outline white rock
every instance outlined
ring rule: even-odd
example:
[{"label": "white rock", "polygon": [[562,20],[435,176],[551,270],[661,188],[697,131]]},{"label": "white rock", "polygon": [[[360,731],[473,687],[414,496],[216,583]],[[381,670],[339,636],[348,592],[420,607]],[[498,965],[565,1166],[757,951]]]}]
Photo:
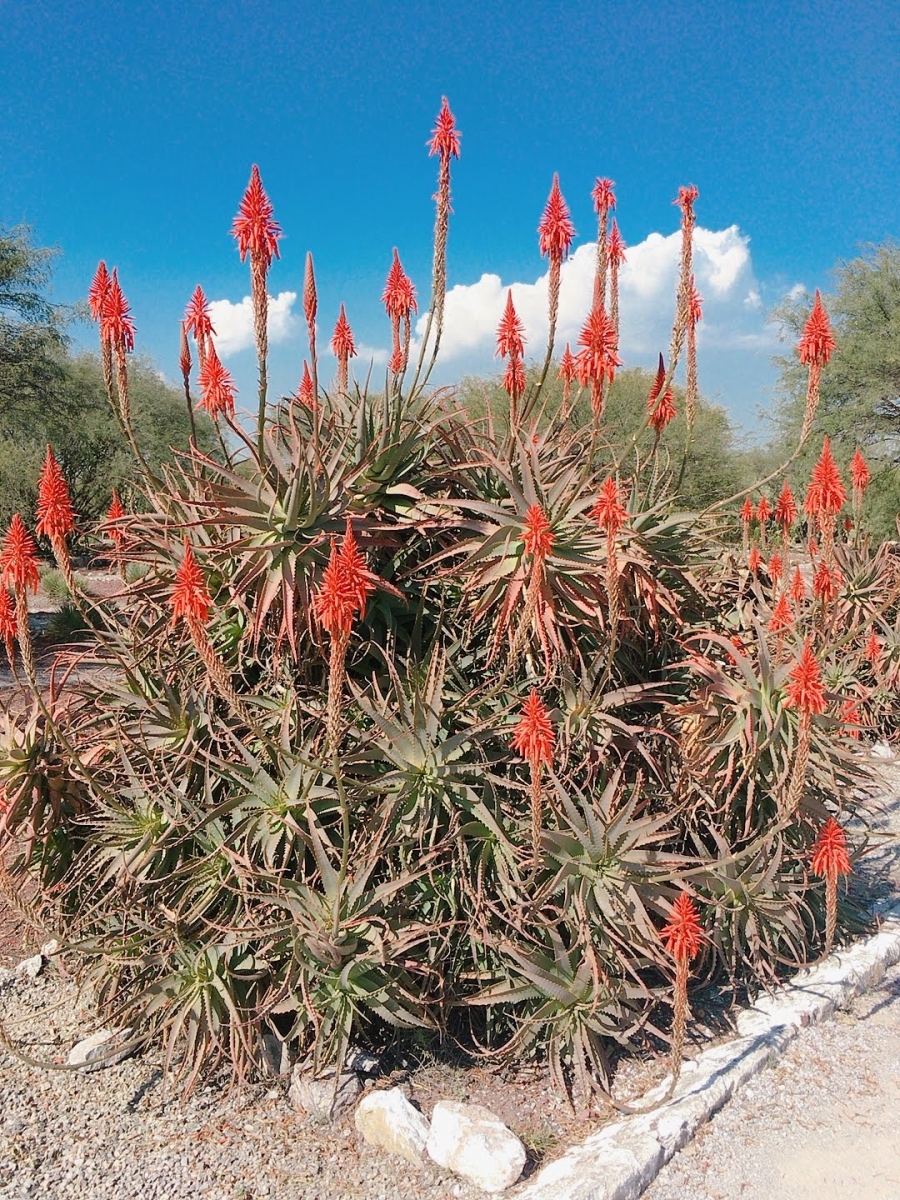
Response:
[{"label": "white rock", "polygon": [[400,1156],[417,1165],[421,1165],[429,1130],[428,1123],[421,1114],[406,1098],[399,1088],[369,1092],[360,1102],[354,1115],[354,1122],[358,1131],[368,1143]]},{"label": "white rock", "polygon": [[115,1065],[130,1056],[134,1051],[134,1047],[126,1045],[133,1037],[133,1031],[129,1026],[115,1030],[102,1029],[87,1038],[80,1041],[70,1051],[67,1061],[69,1065],[81,1066],[83,1072],[88,1073]]},{"label": "white rock", "polygon": [[58,939],[52,939],[42,945],[40,949],[40,953],[43,958],[48,959],[52,958],[60,953],[61,947]]},{"label": "white rock", "polygon": [[460,1174],[487,1192],[498,1193],[510,1188],[519,1178],[526,1162],[526,1150],[520,1140],[488,1109],[477,1105],[467,1105],[451,1101],[440,1101],[434,1108],[426,1149],[429,1155],[437,1164]]},{"label": "white rock", "polygon": [[315,1077],[308,1070],[304,1071],[298,1063],[294,1068],[288,1095],[290,1101],[295,1108],[306,1113],[313,1123],[326,1124],[336,1121],[354,1102],[361,1088],[359,1077],[354,1072],[341,1072],[335,1090],[335,1073],[333,1069]]},{"label": "white rock", "polygon": [[43,968],[44,962],[41,953],[20,962],[15,969],[16,976],[20,978],[25,978],[36,979],[40,974]]},{"label": "white rock", "polygon": [[12,970],[4,968],[0,968],[0,990],[7,986],[11,986],[16,980],[16,973]]},{"label": "white rock", "polygon": [[875,757],[886,759],[893,759],[895,755],[893,748],[886,742],[882,741],[878,741],[871,747],[871,754]]},{"label": "white rock", "polygon": [[365,1075],[378,1075],[380,1071],[380,1058],[366,1050],[356,1047],[352,1047],[348,1050],[345,1062],[345,1069]]}]

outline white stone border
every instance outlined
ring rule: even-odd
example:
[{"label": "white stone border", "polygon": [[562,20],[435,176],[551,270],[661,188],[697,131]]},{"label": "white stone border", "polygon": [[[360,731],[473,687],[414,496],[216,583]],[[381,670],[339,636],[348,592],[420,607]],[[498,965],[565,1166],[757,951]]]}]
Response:
[{"label": "white stone border", "polygon": [[[632,1116],[597,1132],[540,1171],[522,1190],[515,1192],[515,1200],[636,1200],[670,1159],[691,1140],[697,1129],[727,1102],[735,1091],[782,1054],[804,1026],[823,1020],[881,982],[888,968],[900,961],[900,904],[882,911],[882,931],[832,955],[818,966],[801,970],[789,984],[759,998],[752,1007],[741,1012],[736,1019],[737,1038],[702,1052],[696,1060],[685,1061],[673,1098],[648,1114]],[[667,1093],[669,1078],[632,1104],[647,1108]]]}]

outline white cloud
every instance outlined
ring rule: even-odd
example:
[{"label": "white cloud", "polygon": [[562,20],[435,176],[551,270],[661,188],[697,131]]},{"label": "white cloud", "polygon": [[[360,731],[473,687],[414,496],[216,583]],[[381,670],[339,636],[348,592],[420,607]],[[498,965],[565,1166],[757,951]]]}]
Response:
[{"label": "white cloud", "polygon": [[[218,353],[224,358],[251,347],[254,343],[252,298],[246,295],[240,303],[233,303],[226,299],[211,301],[209,307],[211,320],[216,332],[215,342]],[[273,345],[288,340],[299,322],[292,310],[299,293],[292,291],[282,291],[276,297],[268,296],[268,339]]]},{"label": "white cloud", "polygon": [[360,343],[357,347],[357,357],[355,361],[359,366],[357,373],[367,370],[370,363],[375,367],[386,366],[389,358],[389,353],[387,349],[374,347]]}]

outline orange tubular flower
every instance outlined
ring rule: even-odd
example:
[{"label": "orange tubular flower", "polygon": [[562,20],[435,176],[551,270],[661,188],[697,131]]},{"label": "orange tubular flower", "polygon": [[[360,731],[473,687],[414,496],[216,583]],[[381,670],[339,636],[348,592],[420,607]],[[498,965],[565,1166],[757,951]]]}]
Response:
[{"label": "orange tubular flower", "polygon": [[183,617],[188,623],[203,625],[208,621],[212,603],[210,594],[206,585],[203,574],[186,535],[184,541],[184,554],[180,565],[176,573],[171,600],[173,624]]},{"label": "orange tubular flower", "polygon": [[88,292],[88,302],[92,319],[96,322],[100,322],[104,298],[109,288],[110,278],[105,262],[101,260],[98,266]]},{"label": "orange tubular flower", "polygon": [[332,538],[330,557],[322,577],[322,582],[313,600],[314,612],[321,626],[330,633],[333,639],[349,636],[357,606],[357,598],[344,561],[335,538]]},{"label": "orange tubular flower", "polygon": [[262,184],[258,166],[254,164],[251,171],[251,177],[232,225],[231,233],[238,245],[240,261],[244,262],[249,252],[252,261],[256,257],[268,267],[273,257],[280,258],[277,242],[282,235],[279,224],[273,219],[273,206]]},{"label": "orange tubular flower", "polygon": [[184,319],[186,331],[194,337],[198,344],[216,334],[209,313],[209,304],[201,286],[198,283],[185,310]]},{"label": "orange tubular flower", "polygon": [[810,558],[814,560],[818,555],[820,551],[819,545],[814,537],[810,537],[807,544],[807,550]]},{"label": "orange tubular flower", "polygon": [[699,195],[699,190],[694,184],[679,187],[677,195],[672,204],[681,208],[684,218],[689,220],[693,220],[693,205]]},{"label": "orange tubular flower", "polygon": [[840,720],[848,727],[847,731],[851,737],[858,740],[860,737],[860,730],[859,728],[862,718],[856,701],[852,696],[842,702],[839,711]]},{"label": "orange tubular flower", "polygon": [[314,334],[317,311],[317,294],[312,253],[307,251],[304,277],[303,300],[304,314],[310,334]]},{"label": "orange tubular flower", "polygon": [[865,657],[872,665],[877,667],[880,664],[882,652],[882,643],[873,629],[870,633],[865,646],[864,653]]},{"label": "orange tubular flower", "polygon": [[673,906],[670,919],[660,932],[666,949],[677,962],[689,962],[699,951],[704,937],[697,910],[691,897],[682,891]]},{"label": "orange tubular flower", "polygon": [[660,352],[657,373],[649,394],[647,402],[649,424],[653,427],[656,432],[657,438],[676,415],[674,396],[669,387],[660,396],[665,378],[665,366],[663,357]]},{"label": "orange tubular flower", "polygon": [[451,156],[458,159],[460,155],[460,140],[461,134],[455,129],[455,119],[451,111],[446,97],[442,97],[442,106],[437,118],[429,144],[429,156],[439,156],[443,160],[449,161]]},{"label": "orange tubular flower", "polygon": [[399,259],[398,251],[394,247],[392,264],[389,270],[382,298],[387,314],[391,321],[393,338],[393,347],[391,368],[394,373],[399,373],[403,366],[403,355],[400,343],[400,323],[405,320],[408,331],[411,312],[417,312],[415,288],[403,269]]},{"label": "orange tubular flower", "polygon": [[776,635],[782,634],[792,628],[794,620],[794,615],[787,596],[782,594],[779,598],[772,612],[768,625],[768,630]]},{"label": "orange tubular flower", "polygon": [[14,655],[14,644],[17,632],[17,627],[14,603],[8,589],[0,586],[0,637],[5,645],[8,659],[12,664]]},{"label": "orange tubular flower", "polygon": [[198,383],[201,393],[200,405],[215,419],[221,412],[233,419],[235,409],[234,398],[237,390],[230,372],[223,365],[211,340],[198,377]]},{"label": "orange tubular flower", "polygon": [[300,403],[310,410],[315,410],[316,406],[313,383],[306,360],[304,360],[302,377],[298,389],[297,396]]},{"label": "orange tubular flower", "polygon": [[826,880],[826,931],[825,954],[829,953],[832,947],[836,928],[838,879],[841,874],[850,874],[852,869],[847,850],[845,831],[832,816],[821,829],[812,850],[812,872]]},{"label": "orange tubular flower", "polygon": [[773,514],[775,520],[785,531],[789,529],[798,516],[798,509],[794,497],[787,480],[785,480],[780,494],[776,502]]},{"label": "orange tubular flower", "polygon": [[564,394],[563,400],[564,416],[569,404],[572,383],[576,378],[577,373],[575,357],[571,353],[568,341],[560,360],[560,369],[558,375],[563,381]]},{"label": "orange tubular flower", "polygon": [[807,594],[806,588],[800,567],[797,565],[792,576],[790,588],[790,595],[794,603],[800,604],[805,601]]},{"label": "orange tubular flower", "polygon": [[75,530],[75,514],[71,501],[70,493],[61,469],[53,453],[51,446],[48,443],[46,456],[39,479],[38,488],[36,533],[40,536],[46,536],[52,543],[66,538]]},{"label": "orange tubular flower", "polygon": [[620,498],[620,491],[615,479],[611,475],[604,482],[600,489],[598,500],[590,511],[590,515],[607,534],[615,535],[627,521],[627,511]]},{"label": "orange tubular flower", "polygon": [[690,276],[690,289],[688,301],[688,312],[690,321],[695,325],[702,319],[703,314],[702,309],[703,299],[698,293],[693,275]]},{"label": "orange tubular flower", "polygon": [[617,223],[615,219],[612,221],[610,235],[608,241],[608,253],[610,266],[621,267],[626,261],[626,245],[621,236]]},{"label": "orange tubular flower", "polygon": [[813,591],[815,598],[820,599],[825,605],[837,596],[842,580],[838,571],[829,569],[827,562],[823,559],[816,570],[813,581]]},{"label": "orange tubular flower", "polygon": [[506,367],[502,383],[504,388],[511,397],[521,395],[524,391],[526,384],[526,375],[523,362],[518,359],[511,359]]},{"label": "orange tubular flower", "polygon": [[784,568],[782,558],[776,551],[771,556],[768,565],[768,572],[773,585],[777,585],[782,577]]},{"label": "orange tubular flower", "polygon": [[820,290],[816,289],[813,308],[805,325],[798,347],[800,363],[823,367],[827,364],[836,345],[828,317],[822,304]]},{"label": "orange tubular flower", "polygon": [[190,377],[192,366],[192,361],[185,321],[180,322],[180,341],[179,364],[187,397],[189,397],[190,383]]},{"label": "orange tubular flower", "polygon": [[748,525],[754,520],[754,507],[749,497],[747,497],[744,502],[740,511],[740,518],[742,522]]},{"label": "orange tubular flower", "polygon": [[525,552],[533,557],[535,565],[542,564],[551,550],[556,539],[550,522],[543,508],[538,504],[532,504],[527,511],[523,529],[523,539]]},{"label": "orange tubular flower", "polygon": [[369,596],[375,588],[375,576],[366,566],[354,534],[349,516],[346,521],[346,528],[340,551],[340,559],[346,575],[347,585],[353,598],[354,613],[364,617]]},{"label": "orange tubular flower", "polygon": [[341,303],[339,316],[335,325],[331,341],[331,348],[338,363],[338,391],[345,391],[348,383],[348,364],[351,357],[357,356],[353,334],[345,313],[345,305]]},{"label": "orange tubular flower", "polygon": [[823,714],[826,709],[826,698],[820,668],[812,650],[810,640],[806,639],[800,655],[791,670],[786,691],[786,702],[789,706],[798,710],[801,714],[812,715]]},{"label": "orange tubular flower", "polygon": [[823,445],[820,457],[813,469],[804,506],[807,515],[817,517],[836,514],[847,500],[847,494],[843,486],[840,474],[832,454],[827,434],[823,440]]},{"label": "orange tubular flower", "polygon": [[853,495],[854,509],[860,510],[863,496],[871,480],[871,473],[858,446],[850,463],[850,473]]},{"label": "orange tubular flower", "polygon": [[119,283],[115,268],[100,302],[100,339],[107,342],[114,348],[122,352],[133,352],[136,328],[129,312],[129,306]]},{"label": "orange tubular flower", "polygon": [[771,515],[771,507],[767,498],[764,495],[759,501],[756,512],[756,517],[757,521],[763,524],[768,521]]},{"label": "orange tubular flower", "polygon": [[595,211],[599,217],[611,210],[616,210],[616,198],[614,192],[615,183],[610,179],[597,177],[591,194]]},{"label": "orange tubular flower", "polygon": [[37,592],[40,585],[36,547],[19,514],[15,513],[6,533],[0,553],[0,586],[13,588],[17,593],[26,593],[29,588]]},{"label": "orange tubular flower", "polygon": [[507,300],[503,315],[497,330],[495,356],[521,358],[524,353],[524,324],[517,315],[510,288],[507,296]]},{"label": "orange tubular flower", "polygon": [[616,209],[616,200],[613,189],[615,183],[607,178],[597,177],[592,193],[595,211],[598,217],[597,252],[593,298],[594,308],[605,306],[608,259],[607,228],[609,211]]},{"label": "orange tubular flower", "polygon": [[529,697],[523,707],[520,719],[514,730],[511,745],[534,768],[540,767],[542,763],[552,764],[554,745],[554,731],[547,711],[536,689],[532,689]]},{"label": "orange tubular flower", "polygon": [[591,402],[595,418],[602,414],[604,381],[612,385],[617,367],[624,365],[617,353],[617,340],[614,328],[601,304],[595,304],[580,333],[578,344],[582,347],[575,359],[576,373],[580,386],[591,388]]},{"label": "orange tubular flower", "polygon": [[763,563],[762,557],[758,547],[754,543],[750,548],[748,556],[747,565],[751,573],[757,574]]},{"label": "orange tubular flower", "polygon": [[539,247],[541,256],[549,256],[551,261],[562,262],[567,255],[575,235],[575,229],[570,217],[569,209],[560,191],[558,176],[555,172],[547,203],[538,228],[539,236]]},{"label": "orange tubular flower", "polygon": [[[106,517],[107,522],[117,522],[126,515],[125,511],[118,496],[116,489],[112,490],[112,500],[108,511]],[[122,543],[124,539],[124,531],[114,524],[108,531],[110,539],[115,543],[117,550],[121,548]]]}]

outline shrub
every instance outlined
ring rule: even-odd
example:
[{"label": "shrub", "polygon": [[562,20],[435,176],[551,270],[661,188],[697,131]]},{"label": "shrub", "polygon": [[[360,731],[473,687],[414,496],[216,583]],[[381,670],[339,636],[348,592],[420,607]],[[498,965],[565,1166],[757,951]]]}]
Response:
[{"label": "shrub", "polygon": [[[847,817],[860,767],[852,734],[891,717],[899,640],[892,559],[843,534],[829,492],[816,511],[816,566],[834,572],[835,588],[810,597],[807,554],[756,498],[741,525],[745,549],[734,550],[740,494],[698,513],[682,509],[678,487],[697,409],[691,239],[696,189],[681,189],[682,255],[670,353],[651,385],[639,427],[615,439],[603,420],[617,361],[617,265],[605,242],[612,185],[598,180],[598,294],[578,347],[562,357],[563,402],[548,402],[552,341],[541,374],[528,383],[513,298],[499,317],[508,413],[479,419],[427,384],[442,329],[450,167],[459,145],[446,105],[431,143],[439,162],[433,283],[425,337],[411,359],[410,317],[415,294],[396,257],[385,293],[394,349],[383,392],[350,385],[353,337],[343,307],[332,340],[339,373],[331,389],[318,381],[315,277],[308,257],[304,303],[311,343],[299,392],[271,410],[266,389],[266,273],[280,233],[255,168],[233,230],[250,264],[261,380],[254,436],[235,421],[233,385],[218,357],[199,288],[186,316],[199,356],[201,404],[231,441],[222,462],[193,447],[174,464],[144,471],[141,510],[100,527],[97,542],[127,570],[122,596],[101,604],[74,597],[99,626],[96,653],[108,669],[51,708],[52,720],[11,732],[0,766],[14,869],[41,880],[45,905],[82,953],[105,1010],[162,1038],[188,1080],[225,1058],[239,1075],[253,1069],[263,1031],[277,1029],[314,1068],[341,1061],[351,1037],[378,1043],[424,1030],[494,1052],[542,1057],[561,1086],[587,1094],[608,1085],[609,1047],[655,1031],[675,980],[677,1050],[689,967],[749,984],[814,951],[822,922],[822,882],[810,875],[810,849],[827,814]],[[131,443],[127,356],[135,331],[118,282],[101,271],[93,283],[111,404]],[[567,242],[559,201],[541,225],[553,281]],[[673,375],[686,351],[684,446],[672,441]],[[4,545],[3,574],[23,592],[28,550],[19,534]],[[825,349],[806,343],[811,424]],[[700,914],[687,951],[679,940],[677,913]],[[804,600],[791,587],[794,567],[807,571]],[[19,629],[26,675],[33,675],[26,633]],[[65,533],[52,540],[65,574]]]}]

